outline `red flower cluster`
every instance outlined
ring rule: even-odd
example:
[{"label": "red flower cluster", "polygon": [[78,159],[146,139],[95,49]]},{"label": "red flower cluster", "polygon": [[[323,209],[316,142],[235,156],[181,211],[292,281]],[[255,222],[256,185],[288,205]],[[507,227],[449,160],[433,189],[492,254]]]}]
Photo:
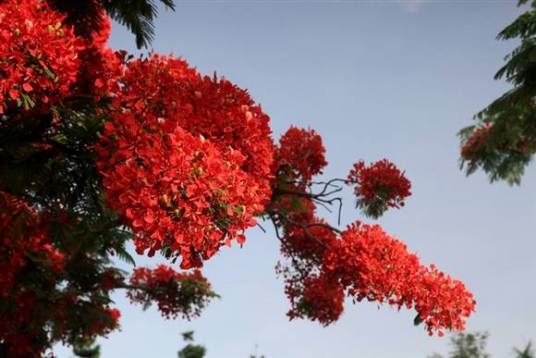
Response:
[{"label": "red flower cluster", "polygon": [[[505,138],[502,135],[499,139],[494,133],[503,132],[491,123],[486,122],[473,128],[472,132],[467,135],[464,133],[461,149],[461,155],[462,161],[467,161],[471,167],[478,162],[485,166],[489,163],[500,160],[504,162],[505,158],[509,156],[513,156],[517,157],[521,156],[529,159],[530,154],[528,151],[535,144],[528,137],[522,136],[515,139],[510,138],[511,136]],[[475,168],[469,168],[469,173]]]},{"label": "red flower cluster", "polygon": [[100,158],[97,165],[104,177],[103,184],[107,191],[110,206],[118,210],[132,227],[136,235],[136,245],[139,252],[167,249],[173,255],[182,257],[182,268],[198,267],[218,251],[222,244],[230,244],[234,238],[241,244],[246,240],[242,232],[255,224],[254,215],[261,213],[270,193],[269,187],[272,143],[269,135],[268,118],[252,101],[246,93],[227,81],[202,77],[182,60],[153,55],[150,59],[131,62],[122,83],[122,91],[116,99],[118,111],[105,125],[101,143],[96,149]]},{"label": "red flower cluster", "polygon": [[177,125],[196,136],[200,135],[214,144],[224,155],[237,150],[245,157],[241,167],[257,185],[248,188],[269,198],[270,192],[270,169],[273,159],[273,145],[269,123],[269,118],[253,100],[246,91],[241,89],[227,80],[215,77],[201,76],[182,59],[153,54],[149,59],[130,62],[126,74],[122,79],[123,89],[115,104],[138,116],[151,116],[150,125],[156,125],[165,129],[173,129]]},{"label": "red flower cluster", "polygon": [[316,320],[323,325],[328,325],[338,320],[344,309],[344,290],[337,282],[324,275],[312,275],[302,278],[295,276],[287,279],[285,290],[286,295],[288,296],[291,304],[291,308],[287,314],[290,319],[301,318],[307,318],[314,321]]},{"label": "red flower cluster", "polygon": [[336,235],[332,230],[324,226],[325,222],[319,218],[315,217],[310,220],[299,225],[288,224],[286,227],[281,250],[284,255],[290,257],[300,257],[301,259],[310,260],[316,263],[321,263],[325,252],[328,251],[336,240]]},{"label": "red flower cluster", "polygon": [[464,142],[461,148],[461,157],[465,160],[472,162],[476,161],[482,151],[483,147],[487,141],[489,137],[490,132],[492,125],[488,124],[483,126],[475,128],[468,139]]},{"label": "red flower cluster", "polygon": [[340,284],[357,301],[365,300],[391,304],[400,308],[404,306],[408,308],[414,307],[431,335],[435,329],[442,335],[441,329],[463,330],[466,318],[474,311],[476,302],[460,281],[455,280],[436,269],[433,265],[429,267],[421,265],[417,256],[408,252],[405,244],[389,236],[378,226],[363,225],[357,222],[344,231],[331,252],[326,255],[323,270],[326,275]]},{"label": "red flower cluster", "polygon": [[392,163],[386,159],[371,164],[367,167],[362,160],[355,164],[349,174],[347,179],[347,183],[356,185],[354,192],[357,197],[357,206],[363,208],[366,214],[373,217],[379,217],[389,208],[399,208],[403,206],[405,198],[411,195],[411,183],[399,169]]},{"label": "red flower cluster", "polygon": [[[309,191],[313,176],[321,173],[327,163],[321,137],[315,131],[291,127],[275,147],[270,137],[269,118],[246,92],[224,79],[202,76],[181,59],[156,55],[128,62],[123,54],[117,54],[105,46],[110,32],[110,21],[97,1],[91,0],[92,8],[100,11],[100,20],[92,24],[72,19],[80,38],[64,23],[65,17],[49,8],[45,0],[12,0],[0,2],[0,113],[9,116],[29,111],[50,112],[50,105],[74,103],[65,99],[94,99],[81,110],[90,109],[107,116],[100,141],[94,147],[109,205],[134,232],[137,251],[151,255],[160,249],[167,257],[182,258],[182,268],[199,267],[225,244],[245,242],[244,231],[255,224],[255,216],[266,212],[283,232],[281,251],[290,264],[283,269],[286,293],[291,302],[290,319],[306,317],[326,325],[338,319],[342,312],[345,292],[357,301],[367,300],[415,309],[430,332],[443,329],[463,329],[464,321],[474,310],[475,302],[462,283],[440,272],[433,266],[423,266],[404,244],[388,236],[380,227],[354,224],[341,234],[315,215],[315,203],[327,203]],[[146,305],[154,301],[164,317],[195,317],[215,294],[199,271],[181,274],[162,264],[153,270],[136,268],[127,286],[118,270],[111,269],[87,252],[88,264],[80,267],[93,273],[74,279],[62,270],[74,267],[56,248],[71,252],[60,238],[51,245],[52,226],[68,226],[61,217],[48,217],[19,198],[0,192],[0,343],[12,357],[36,357],[55,341],[101,336],[117,328],[120,312],[110,307],[102,296],[119,287],[128,288],[131,301]],[[362,162],[355,164],[346,181],[354,185],[358,203],[369,215],[378,216],[390,207],[400,208],[410,193],[410,183],[393,164],[385,159],[367,166]],[[462,149],[462,157],[472,160],[488,132],[478,128]],[[36,148],[51,149],[54,144],[36,142]],[[95,292],[99,299],[86,299]]]},{"label": "red flower cluster", "polygon": [[141,268],[135,269],[130,280],[130,284],[135,288],[131,290],[127,294],[131,301],[145,305],[149,304],[153,301],[157,302],[158,308],[164,317],[169,318],[174,318],[180,315],[186,319],[197,317],[210,298],[216,295],[211,291],[210,284],[200,271],[196,270],[190,273],[180,273],[176,272],[170,267],[163,265],[158,265],[155,269]]},{"label": "red flower cluster", "polygon": [[44,270],[48,270],[51,277],[62,270],[63,262],[63,255],[51,246],[44,222],[39,215],[22,200],[6,193],[0,192],[0,238],[0,281],[0,298],[7,298],[17,284],[17,274],[27,267],[39,267]]},{"label": "red flower cluster", "polygon": [[38,283],[31,275],[38,276],[42,284],[54,287],[60,275],[63,267],[63,255],[51,246],[44,221],[38,213],[29,206],[21,199],[0,191],[0,318],[0,342],[4,342],[8,348],[8,357],[36,357],[41,348],[35,341],[38,337],[43,337],[43,332],[28,323],[37,320],[36,313],[37,291]]},{"label": "red flower cluster", "polygon": [[92,95],[97,100],[106,97],[117,96],[119,89],[119,80],[123,74],[124,68],[121,57],[123,57],[106,46],[111,30],[111,21],[103,10],[101,10],[99,23],[102,27],[93,31],[87,39],[84,39],[84,46],[79,55],[82,65],[77,78],[76,87],[76,92],[87,95]]},{"label": "red flower cluster", "polygon": [[20,358],[40,358],[42,349],[40,345],[35,342],[40,339],[46,339],[42,332],[28,329],[28,324],[34,320],[35,306],[37,302],[35,295],[31,292],[17,292],[12,298],[7,309],[1,310],[2,318],[0,322],[0,340],[7,348],[7,357]]},{"label": "red flower cluster", "polygon": [[288,266],[278,265],[277,270],[285,278],[285,293],[289,299],[291,307],[287,314],[290,319],[301,318],[308,318],[312,320],[318,320],[322,325],[327,325],[337,320],[343,310],[343,302],[344,292],[341,286],[334,281],[330,281],[323,275],[318,275],[326,253],[330,251],[336,240],[336,235],[322,220],[314,215],[315,205],[308,198],[285,195],[281,195],[276,202],[274,210],[280,215],[280,224],[284,226],[284,234],[281,240],[281,254],[290,261]]},{"label": "red flower cluster", "polygon": [[117,308],[103,307],[101,310],[94,312],[93,320],[91,320],[90,324],[91,326],[85,331],[91,334],[106,335],[120,327],[119,320],[121,316],[121,313]]},{"label": "red flower cluster", "polygon": [[310,221],[313,219],[316,208],[315,204],[308,198],[289,194],[278,195],[276,200],[272,204],[272,210],[278,214],[278,215],[290,220],[301,223]]},{"label": "red flower cluster", "polygon": [[295,184],[304,185],[309,184],[313,176],[322,173],[322,169],[328,164],[325,158],[325,149],[323,145],[321,136],[317,134],[315,130],[311,129],[307,130],[291,126],[281,138],[279,142],[279,146],[276,150],[274,163],[276,176],[284,176],[286,181],[298,182]]},{"label": "red flower cluster", "polygon": [[100,275],[100,280],[99,285],[102,290],[106,291],[110,291],[122,285],[124,277],[117,270],[109,269],[105,271]]},{"label": "red flower cluster", "polygon": [[41,110],[51,104],[61,101],[66,95],[70,93],[71,87],[75,81],[80,63],[78,52],[82,44],[80,39],[75,36],[72,29],[62,25],[64,16],[50,9],[46,2],[37,0],[12,0],[1,2],[0,7],[0,114],[10,109],[20,107],[26,110],[33,108]]}]

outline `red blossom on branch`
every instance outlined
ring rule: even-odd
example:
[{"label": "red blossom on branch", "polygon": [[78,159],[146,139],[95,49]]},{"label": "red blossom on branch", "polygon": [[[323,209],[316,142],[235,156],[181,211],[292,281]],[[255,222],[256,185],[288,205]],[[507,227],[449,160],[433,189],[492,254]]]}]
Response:
[{"label": "red blossom on branch", "polygon": [[317,321],[322,325],[326,326],[338,320],[344,309],[344,290],[337,282],[324,275],[311,275],[304,278],[298,276],[286,277],[285,292],[290,302],[291,308],[286,315],[292,320],[298,318],[307,318],[313,321]]},{"label": "red blossom on branch", "polygon": [[297,185],[308,185],[314,175],[321,174],[323,169],[327,164],[325,157],[325,149],[323,145],[321,136],[313,129],[303,129],[291,126],[283,135],[280,139],[278,147],[276,151],[274,165],[276,169],[276,176],[283,176],[285,181],[289,182],[293,182]]},{"label": "red blossom on branch", "polygon": [[105,126],[101,144],[96,149],[100,158],[97,164],[104,177],[103,185],[107,190],[110,206],[118,210],[132,227],[136,235],[136,246],[140,253],[148,249],[150,254],[165,248],[170,255],[182,257],[182,268],[198,267],[217,252],[223,244],[229,245],[235,238],[240,245],[246,240],[242,232],[256,223],[253,216],[261,213],[270,193],[269,183],[272,145],[267,124],[268,119],[244,92],[226,81],[202,77],[182,60],[156,56],[130,63],[122,83],[124,89],[116,100],[119,110]]},{"label": "red blossom on branch", "polygon": [[399,208],[405,205],[404,199],[411,195],[411,183],[399,169],[392,163],[386,159],[367,165],[362,161],[355,163],[347,178],[347,183],[355,185],[354,193],[357,198],[357,206],[363,209],[364,213],[369,216],[376,218],[380,216],[389,208]]},{"label": "red blossom on branch", "polygon": [[82,44],[81,39],[74,35],[72,28],[62,25],[65,16],[55,11],[51,10],[45,1],[33,0],[11,0],[0,3],[0,114],[19,107],[25,110],[35,109],[41,111],[46,111],[50,105],[62,101],[71,91],[71,87],[76,80],[78,70],[80,63],[78,52]]},{"label": "red blossom on branch", "polygon": [[100,310],[94,312],[94,318],[90,321],[90,325],[87,330],[87,332],[96,332],[100,335],[106,335],[120,327],[119,320],[121,316],[121,312],[115,308],[105,307]]},{"label": "red blossom on branch", "polygon": [[288,260],[288,266],[279,264],[276,271],[283,276],[285,281],[285,292],[290,302],[291,307],[287,314],[290,319],[307,318],[327,326],[336,321],[343,312],[344,292],[341,286],[335,281],[323,275],[319,275],[319,270],[326,254],[330,251],[336,240],[336,234],[325,221],[315,216],[315,205],[307,198],[282,195],[275,204],[275,210],[280,218],[279,225],[284,226],[284,233],[280,238],[282,256]]},{"label": "red blossom on branch", "polygon": [[217,296],[211,289],[210,284],[198,269],[192,272],[180,273],[173,270],[170,266],[158,265],[155,269],[141,268],[135,269],[130,279],[130,285],[132,286],[127,294],[132,302],[148,305],[153,301],[157,303],[159,310],[164,317],[169,318],[174,318],[180,315],[186,319],[190,319],[199,316],[202,310],[206,305],[210,299]]},{"label": "red blossom on branch", "polygon": [[[284,194],[277,197],[272,204],[273,208],[273,211],[283,218],[297,222],[308,222],[312,220],[316,209],[316,205],[309,198],[290,194]],[[283,224],[280,221],[279,224]]]},{"label": "red blossom on branch", "polygon": [[436,330],[442,335],[441,329],[464,330],[465,320],[474,310],[476,303],[472,295],[462,283],[437,270],[434,265],[423,266],[416,255],[408,252],[405,244],[389,236],[378,225],[370,226],[356,222],[343,232],[331,251],[325,257],[323,271],[347,290],[348,294],[357,301],[365,300],[391,304],[397,307],[415,308],[418,313],[418,320],[425,323],[430,334]]},{"label": "red blossom on branch", "polygon": [[284,255],[289,256],[299,257],[303,259],[311,260],[316,263],[321,262],[326,251],[330,250],[336,239],[336,235],[329,227],[320,225],[326,224],[322,219],[315,217],[304,224],[297,225],[287,224],[284,235],[282,239],[283,244],[281,250]]},{"label": "red blossom on branch", "polygon": [[465,160],[470,162],[474,162],[478,157],[487,141],[489,137],[490,131],[492,127],[491,125],[483,125],[485,126],[475,128],[468,139],[464,142],[461,148],[461,157]]},{"label": "red blossom on branch", "polygon": [[91,95],[97,101],[103,98],[108,98],[117,96],[119,91],[119,82],[125,70],[121,53],[117,53],[106,46],[111,30],[111,21],[104,11],[100,10],[100,28],[95,28],[84,41],[84,45],[79,54],[82,65],[78,74],[75,90],[72,92],[83,95]]},{"label": "red blossom on branch", "polygon": [[[95,16],[76,17],[76,12],[69,12],[69,27],[63,14],[49,8],[47,0],[10,0],[0,3],[0,129],[23,143],[0,144],[1,168],[18,170],[28,161],[33,165],[23,168],[29,179],[16,176],[15,185],[2,172],[0,189],[0,348],[13,357],[38,357],[54,343],[91,339],[119,328],[120,311],[109,306],[111,290],[126,289],[132,302],[147,305],[155,301],[164,317],[195,318],[216,294],[199,271],[177,272],[168,266],[135,269],[127,284],[121,271],[109,265],[111,254],[133,261],[123,246],[132,238],[138,252],[153,255],[157,250],[171,260],[180,259],[182,268],[200,267],[224,245],[244,244],[246,230],[256,224],[256,217],[272,219],[281,247],[283,262],[277,266],[285,281],[285,292],[291,304],[288,317],[313,319],[327,326],[342,315],[345,293],[357,301],[365,300],[415,309],[430,333],[450,329],[463,330],[466,318],[474,311],[475,301],[462,283],[439,271],[435,266],[423,266],[403,243],[387,235],[380,227],[355,223],[343,232],[315,214],[317,205],[329,210],[332,204],[339,204],[339,225],[342,199],[332,195],[343,190],[341,183],[356,185],[354,192],[365,214],[378,217],[390,207],[401,208],[412,187],[404,174],[386,159],[367,166],[362,161],[356,164],[347,178],[313,182],[327,164],[321,136],[313,130],[291,127],[274,146],[267,116],[246,91],[222,78],[203,76],[178,57],[154,55],[134,60],[125,53],[117,53],[105,46],[110,34],[110,20],[97,0],[85,3]],[[462,156],[470,161],[489,133],[478,128],[462,149]],[[38,124],[5,120],[30,114],[41,120]],[[71,8],[63,2],[54,2],[55,9]],[[513,149],[523,152],[527,143],[518,143]]]},{"label": "red blossom on branch", "polygon": [[0,233],[0,273],[0,297],[8,297],[14,288],[18,284],[17,275],[25,269],[37,266],[41,269],[47,270],[52,280],[63,268],[63,254],[51,246],[49,237],[45,226],[46,222],[40,215],[23,200],[19,198],[0,191]]},{"label": "red blossom on branch", "polygon": [[[42,321],[42,314],[38,310],[39,284],[53,286],[58,282],[63,266],[63,255],[51,246],[45,220],[21,198],[0,191],[0,318],[0,342],[5,342],[8,348],[7,354],[11,357],[37,357],[42,348],[36,341],[47,336],[39,325]],[[34,277],[28,277],[28,272],[32,273]],[[36,275],[39,280],[35,280]]]}]

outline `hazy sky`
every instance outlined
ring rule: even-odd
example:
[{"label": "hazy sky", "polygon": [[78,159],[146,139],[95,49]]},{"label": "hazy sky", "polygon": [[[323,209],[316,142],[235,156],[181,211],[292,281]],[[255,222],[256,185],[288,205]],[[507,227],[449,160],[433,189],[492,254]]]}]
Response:
[{"label": "hazy sky", "polygon": [[[329,161],[326,176],[344,176],[356,159],[375,160],[388,157],[405,170],[413,185],[413,195],[402,210],[390,212],[378,221],[389,233],[407,242],[411,250],[418,252],[424,263],[435,263],[443,270],[464,281],[478,300],[477,311],[468,321],[468,330],[490,330],[490,350],[495,357],[512,357],[512,345],[523,345],[530,339],[536,339],[536,240],[534,232],[536,213],[536,164],[529,168],[521,187],[512,188],[503,183],[490,185],[482,173],[467,178],[458,169],[458,131],[476,112],[509,87],[491,78],[514,43],[498,43],[494,36],[519,13],[513,1],[416,1],[228,0],[179,0],[176,13],[162,12],[156,24],[155,51],[182,56],[204,73],[218,72],[249,91],[270,116],[275,139],[291,124],[317,129],[323,135]],[[191,322],[163,320],[154,308],[145,313],[137,306],[130,306],[120,293],[115,296],[122,313],[122,330],[102,342],[103,358],[174,358],[181,345],[180,332],[193,329],[198,342],[207,345],[208,358],[245,358],[256,349],[268,358],[423,358],[433,352],[447,353],[448,338],[431,338],[412,322],[415,313],[364,303],[356,305],[347,302],[342,318],[327,329],[308,321],[288,321],[285,315],[288,308],[282,281],[275,277],[274,266],[278,259],[278,246],[273,234],[251,229],[245,248],[224,249],[206,265],[205,273],[222,299],[213,302],[200,318]],[[114,48],[133,50],[134,38],[116,25],[110,42]],[[353,207],[350,192],[345,192],[347,202],[342,216],[346,224],[362,216]],[[59,349],[59,357],[69,357],[68,351]],[[138,265],[150,262],[145,258],[137,258]]]}]

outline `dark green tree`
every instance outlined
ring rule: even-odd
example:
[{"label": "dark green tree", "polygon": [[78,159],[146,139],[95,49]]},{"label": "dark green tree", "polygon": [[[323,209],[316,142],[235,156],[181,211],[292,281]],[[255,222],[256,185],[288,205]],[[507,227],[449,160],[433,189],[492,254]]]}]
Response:
[{"label": "dark green tree", "polygon": [[516,353],[516,358],[535,358],[536,356],[532,346],[532,343],[530,342],[525,346],[526,347],[522,350],[515,348],[514,349],[515,355]]},{"label": "dark green tree", "polygon": [[[69,23],[74,25],[78,35],[88,35],[94,29],[99,27],[101,19],[100,12],[103,7],[110,17],[122,25],[126,26],[135,36],[138,48],[145,47],[149,44],[154,35],[154,21],[158,14],[158,2],[151,0],[100,0],[82,1],[60,0],[54,0],[50,2],[59,10],[68,15],[67,19]],[[174,0],[160,0],[159,2],[167,9],[175,10]]]},{"label": "dark green tree", "polygon": [[[478,332],[474,333],[461,333],[456,335],[451,338],[451,351],[448,356],[448,358],[489,358],[490,356],[486,351],[487,340],[489,335],[486,333],[481,333]],[[436,353],[428,358],[442,358],[444,357]]]},{"label": "dark green tree", "polygon": [[459,134],[462,142],[461,155],[461,166],[465,168],[468,175],[479,169],[485,170],[491,181],[504,180],[511,184],[519,184],[525,169],[536,151],[536,39],[536,1],[518,0],[518,6],[529,6],[526,11],[498,34],[497,40],[508,40],[517,39],[521,44],[505,57],[506,64],[495,74],[495,79],[504,79],[513,87],[473,117],[476,123],[461,130]]},{"label": "dark green tree", "polygon": [[73,345],[73,352],[75,357],[86,358],[101,358],[100,351],[100,345],[96,345],[95,340],[91,340],[89,341],[82,341]]},{"label": "dark green tree", "polygon": [[255,353],[250,355],[249,358],[265,358],[265,356],[263,355],[259,355],[258,357],[257,353],[258,345],[255,345],[255,350],[254,348]]},{"label": "dark green tree", "polygon": [[[451,351],[448,356],[448,358],[490,358],[491,356],[486,351],[487,340],[489,336],[489,334],[485,332],[477,332],[473,333],[461,333],[456,335],[451,338]],[[531,341],[522,350],[514,347],[515,358],[536,358]],[[443,356],[437,353],[435,353],[427,358],[444,358]]]},{"label": "dark green tree", "polygon": [[182,333],[183,340],[188,344],[178,352],[178,358],[203,358],[206,353],[206,349],[204,346],[195,344],[193,336],[194,332],[193,331],[189,331]]}]

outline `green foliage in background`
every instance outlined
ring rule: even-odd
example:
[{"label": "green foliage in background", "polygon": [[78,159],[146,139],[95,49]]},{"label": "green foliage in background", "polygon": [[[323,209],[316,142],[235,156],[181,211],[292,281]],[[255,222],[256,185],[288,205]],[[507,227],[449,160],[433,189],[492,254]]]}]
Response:
[{"label": "green foliage in background", "polygon": [[[513,85],[511,89],[495,100],[474,117],[476,123],[461,130],[462,152],[461,165],[465,168],[468,175],[482,168],[488,175],[491,181],[504,180],[511,184],[519,184],[523,175],[525,167],[530,163],[536,151],[536,1],[519,0],[518,6],[529,6],[526,11],[497,35],[497,40],[519,40],[519,44],[512,52],[505,57],[505,65],[495,74],[495,79],[502,79]],[[470,155],[464,154],[464,149],[469,149]]]}]

